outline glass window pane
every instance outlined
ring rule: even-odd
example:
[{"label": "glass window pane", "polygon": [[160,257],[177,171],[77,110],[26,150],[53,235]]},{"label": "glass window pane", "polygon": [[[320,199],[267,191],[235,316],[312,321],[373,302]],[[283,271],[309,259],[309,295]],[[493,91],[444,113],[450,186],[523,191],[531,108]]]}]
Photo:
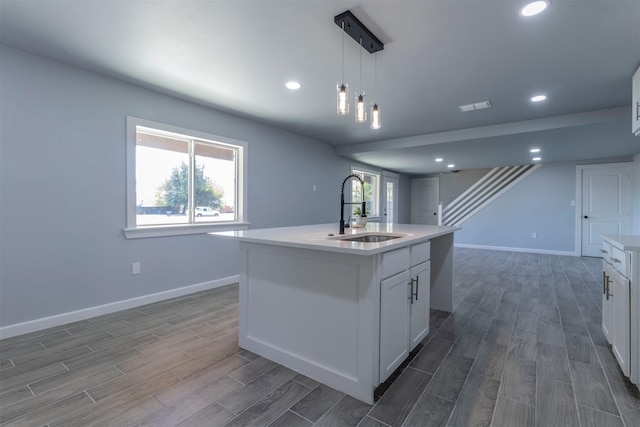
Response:
[{"label": "glass window pane", "polygon": [[187,223],[188,219],[185,213],[188,203],[188,141],[150,133],[138,130],[136,137],[136,220],[137,226]]},{"label": "glass window pane", "polygon": [[221,146],[195,142],[195,168],[194,172],[195,186],[194,194],[195,200],[195,222],[223,221],[236,221],[236,151],[237,150]]},{"label": "glass window pane", "polygon": [[364,174],[364,178],[365,184],[364,183],[365,199],[368,207],[368,215],[373,216],[378,216],[378,209],[377,202],[378,198],[377,196],[378,190],[377,175]]},{"label": "glass window pane", "polygon": [[[371,174],[360,171],[353,171],[364,179],[364,199],[366,203],[366,214],[369,216],[379,216],[378,204],[379,184],[379,176],[375,174]],[[352,182],[352,202],[356,203],[360,203],[362,199],[361,193],[362,191],[362,186],[360,182],[354,179]],[[360,214],[361,206],[358,204],[352,206],[352,212],[355,216]]]},{"label": "glass window pane", "polygon": [[[352,194],[351,201],[355,204],[351,205],[352,215],[357,216],[362,215],[361,208],[361,203],[363,199],[362,192],[362,185],[357,179],[352,179]],[[368,203],[366,206],[366,213],[368,216],[371,212],[371,207]],[[365,184],[365,193],[367,192],[367,188]]]},{"label": "glass window pane", "polygon": [[386,196],[387,206],[386,204],[387,222],[390,223],[394,223],[395,212],[393,208],[394,206],[394,202],[393,198],[394,192],[394,184],[391,182],[387,182],[386,192]]}]

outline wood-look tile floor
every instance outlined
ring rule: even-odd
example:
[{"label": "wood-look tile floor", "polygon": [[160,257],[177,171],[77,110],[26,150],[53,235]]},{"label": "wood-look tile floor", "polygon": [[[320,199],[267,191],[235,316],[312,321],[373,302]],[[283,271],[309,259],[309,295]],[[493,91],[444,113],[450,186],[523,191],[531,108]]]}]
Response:
[{"label": "wood-look tile floor", "polygon": [[286,368],[237,347],[238,286],[233,285],[0,341],[0,425],[17,426],[223,426],[508,426],[640,426],[640,392],[623,377],[601,331],[600,259],[596,259],[467,249],[455,249],[455,313],[432,312],[431,331],[418,354],[372,407]]}]

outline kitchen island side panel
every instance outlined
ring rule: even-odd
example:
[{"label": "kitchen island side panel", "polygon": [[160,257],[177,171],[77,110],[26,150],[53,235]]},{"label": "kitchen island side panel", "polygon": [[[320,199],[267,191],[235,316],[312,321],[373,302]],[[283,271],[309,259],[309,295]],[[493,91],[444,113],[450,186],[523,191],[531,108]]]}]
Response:
[{"label": "kitchen island side panel", "polygon": [[372,403],[372,392],[377,383],[377,375],[371,368],[378,365],[378,307],[374,302],[379,300],[379,290],[373,285],[376,257],[350,255],[249,243],[241,243],[242,265],[240,293],[239,343],[241,347],[261,355],[335,388],[342,390],[361,400]]},{"label": "kitchen island side panel", "polygon": [[453,233],[443,235],[430,239],[431,249],[431,299],[430,304],[431,308],[448,312],[453,312],[453,265],[454,237]]}]

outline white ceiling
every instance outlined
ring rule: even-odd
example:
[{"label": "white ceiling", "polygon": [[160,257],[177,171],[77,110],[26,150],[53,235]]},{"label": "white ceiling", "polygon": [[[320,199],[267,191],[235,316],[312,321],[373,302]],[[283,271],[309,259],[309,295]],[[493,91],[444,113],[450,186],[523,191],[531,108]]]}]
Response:
[{"label": "white ceiling", "polygon": [[[383,1],[242,1],[192,0],[168,1],[110,0],[0,0],[0,39],[3,44],[246,117],[335,145],[338,153],[383,168],[414,174],[444,172],[449,161],[462,169],[531,163],[530,146],[541,147],[543,162],[629,157],[640,152],[640,138],[630,134],[631,75],[640,64],[640,0],[552,0],[546,12],[528,19],[518,13],[525,2],[513,0]],[[377,131],[336,113],[335,86],[341,78],[342,32],[332,18],[349,8],[386,46],[377,56],[377,89],[374,83],[375,57],[362,50],[354,40],[345,37],[345,80],[349,83],[352,97],[361,85],[370,101],[377,100],[381,105],[383,128]],[[461,113],[457,106],[487,100],[493,103],[490,109]],[[295,93],[284,88],[284,83],[291,79],[299,80],[303,87]],[[548,100],[534,105],[528,99],[539,92],[548,95]],[[362,51],[362,78],[359,83],[359,60]],[[435,156],[445,157],[443,164],[434,163]]]}]

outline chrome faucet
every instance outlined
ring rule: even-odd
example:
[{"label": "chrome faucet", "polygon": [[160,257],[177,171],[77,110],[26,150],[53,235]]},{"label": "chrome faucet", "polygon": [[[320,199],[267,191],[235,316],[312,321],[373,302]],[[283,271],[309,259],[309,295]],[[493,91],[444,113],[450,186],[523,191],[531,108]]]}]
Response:
[{"label": "chrome faucet", "polygon": [[340,218],[340,229],[339,234],[345,234],[344,209],[344,204],[358,204],[356,203],[345,203],[344,198],[344,187],[346,182],[351,178],[354,178],[361,182],[362,188],[362,193],[361,210],[363,216],[366,212],[366,204],[364,200],[364,181],[361,177],[356,174],[351,174],[345,178],[342,184],[341,195],[341,202],[340,211],[341,209]]}]

